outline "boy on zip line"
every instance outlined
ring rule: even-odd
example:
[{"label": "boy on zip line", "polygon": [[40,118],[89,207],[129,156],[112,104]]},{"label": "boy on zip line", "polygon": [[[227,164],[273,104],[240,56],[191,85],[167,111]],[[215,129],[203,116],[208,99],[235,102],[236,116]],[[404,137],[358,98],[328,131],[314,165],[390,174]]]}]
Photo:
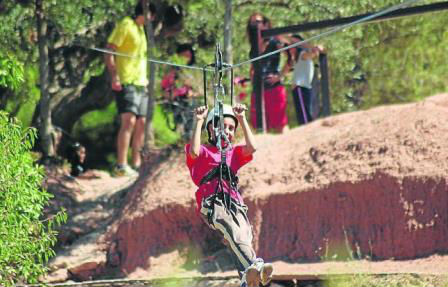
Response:
[{"label": "boy on zip line", "polygon": [[[261,258],[257,258],[252,245],[252,229],[247,216],[247,207],[244,203],[241,195],[238,190],[238,178],[236,174],[240,168],[252,160],[253,154],[256,150],[254,137],[245,116],[246,105],[236,104],[233,108],[228,105],[223,105],[223,123],[220,123],[219,117],[215,117],[215,111],[218,107],[208,113],[208,107],[204,106],[196,108],[195,113],[196,120],[191,141],[185,148],[187,165],[193,181],[198,187],[196,194],[197,207],[200,215],[211,229],[217,231],[225,241],[234,257],[241,281],[241,287],[258,287],[260,282],[264,285],[268,284],[272,278],[273,268],[272,264],[266,263]],[[231,144],[239,123],[245,136],[245,144],[232,146]],[[228,140],[221,140],[221,146],[225,155],[221,154],[217,140],[220,136],[216,134],[218,125],[224,126],[222,132]],[[201,133],[204,122],[208,135],[208,144],[201,144]],[[224,157],[225,162],[221,162]]]}]

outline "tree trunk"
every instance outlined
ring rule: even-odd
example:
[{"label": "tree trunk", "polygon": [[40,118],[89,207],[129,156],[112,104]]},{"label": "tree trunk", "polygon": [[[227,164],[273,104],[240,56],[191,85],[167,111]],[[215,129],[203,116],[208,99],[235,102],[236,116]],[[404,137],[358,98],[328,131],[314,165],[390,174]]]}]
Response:
[{"label": "tree trunk", "polygon": [[44,157],[50,157],[55,155],[51,134],[52,132],[51,112],[50,105],[50,98],[48,88],[49,73],[48,68],[49,63],[48,58],[47,29],[47,25],[43,9],[43,0],[36,0],[35,4],[35,8],[37,27],[39,58],[39,64],[40,86],[41,95],[40,106],[40,120],[39,124],[40,142]]},{"label": "tree trunk", "polygon": [[[114,99],[110,86],[110,82],[106,71],[100,75],[91,77],[86,86],[82,88],[79,96],[73,97],[67,96],[56,105],[53,109],[53,121],[55,125],[61,128],[70,135],[75,123],[85,114],[92,111],[102,109],[108,106]],[[73,92],[78,95],[77,89]]]},{"label": "tree trunk", "polygon": [[[148,103],[145,130],[144,151],[149,152],[154,146],[154,133],[152,123],[152,119],[154,111],[154,95],[155,87],[156,65],[152,61],[149,65],[150,69],[149,70],[148,93]],[[146,15],[148,14],[149,0],[141,0],[143,5],[145,17],[145,26],[147,42],[147,58],[150,59],[152,54],[153,46],[155,45],[155,41],[154,32],[151,21],[148,21]]]}]

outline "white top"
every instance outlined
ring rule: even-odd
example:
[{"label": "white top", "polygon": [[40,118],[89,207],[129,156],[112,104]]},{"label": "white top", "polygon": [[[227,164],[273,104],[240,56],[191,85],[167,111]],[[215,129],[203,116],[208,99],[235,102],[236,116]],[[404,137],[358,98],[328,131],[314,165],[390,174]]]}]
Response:
[{"label": "white top", "polygon": [[314,74],[314,64],[312,60],[312,59],[307,60],[303,60],[302,58],[302,54],[306,51],[308,51],[308,49],[304,49],[300,52],[298,61],[294,64],[293,78],[292,79],[294,85],[304,87],[310,89],[312,88],[312,82]]}]

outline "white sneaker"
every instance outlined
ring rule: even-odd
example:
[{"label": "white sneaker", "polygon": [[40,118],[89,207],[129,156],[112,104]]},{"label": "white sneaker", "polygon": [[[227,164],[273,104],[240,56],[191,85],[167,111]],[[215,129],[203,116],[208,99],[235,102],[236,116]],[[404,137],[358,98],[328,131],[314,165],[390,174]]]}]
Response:
[{"label": "white sneaker", "polygon": [[258,287],[260,282],[260,273],[256,267],[255,265],[250,265],[246,270],[243,275],[240,286],[243,287]]},{"label": "white sneaker", "polygon": [[262,285],[265,286],[270,283],[270,282],[272,279],[273,269],[273,265],[270,263],[264,263],[262,267],[260,272],[261,282]]},{"label": "white sneaker", "polygon": [[113,171],[113,176],[117,177],[126,176],[132,177],[138,175],[138,172],[133,169],[128,165],[116,165]]}]

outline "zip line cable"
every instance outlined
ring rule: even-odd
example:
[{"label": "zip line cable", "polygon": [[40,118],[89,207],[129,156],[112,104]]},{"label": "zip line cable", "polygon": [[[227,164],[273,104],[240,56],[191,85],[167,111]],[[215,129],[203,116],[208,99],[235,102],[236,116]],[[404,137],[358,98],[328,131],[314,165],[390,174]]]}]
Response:
[{"label": "zip line cable", "polygon": [[215,71],[214,69],[206,68],[195,66],[191,66],[179,64],[174,63],[165,61],[150,59],[145,58],[147,57],[136,57],[128,54],[117,52],[112,50],[93,47],[89,47],[79,44],[74,44],[77,46],[88,49],[108,54],[116,55],[117,56],[127,57],[133,59],[145,59],[149,62],[166,65],[182,68],[188,69],[199,70],[203,71],[204,69],[207,71]]},{"label": "zip line cable", "polygon": [[[328,36],[339,31],[361,23],[375,18],[391,12],[420,1],[422,0],[408,0],[408,1],[395,5],[391,7],[368,16],[362,18],[355,21],[335,28],[320,34],[311,37],[305,40],[300,41],[292,44],[288,46],[281,48],[266,54],[232,65],[231,68],[234,68],[260,60],[290,49],[323,37]],[[224,68],[223,72],[226,71],[230,68]]]},{"label": "zip line cable", "polygon": [[[318,39],[328,36],[342,30],[378,17],[415,3],[422,0],[408,0],[408,1],[398,4],[383,10],[349,23],[343,25],[301,41],[292,44],[260,56],[235,64],[227,64],[219,69],[218,72],[221,73],[237,67],[255,62],[290,49],[312,41]],[[183,65],[165,61],[145,58],[146,57],[137,57],[122,53],[106,49],[83,46],[85,45],[75,43],[76,46],[104,53],[136,59],[145,59],[149,62],[177,67],[187,69],[198,70],[212,72],[217,72],[216,69],[212,69],[207,66],[203,67]]]}]

